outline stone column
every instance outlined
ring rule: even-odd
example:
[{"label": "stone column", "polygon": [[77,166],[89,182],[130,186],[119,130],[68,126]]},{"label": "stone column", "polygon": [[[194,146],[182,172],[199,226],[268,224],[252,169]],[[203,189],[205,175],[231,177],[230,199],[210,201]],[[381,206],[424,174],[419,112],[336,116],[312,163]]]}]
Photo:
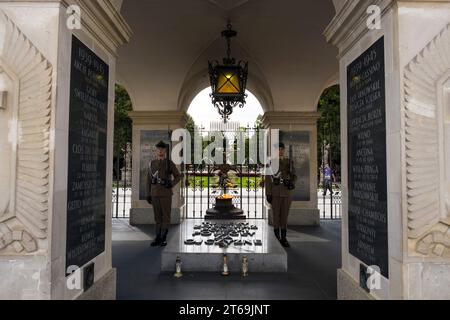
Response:
[{"label": "stone column", "polygon": [[[318,202],[317,191],[318,184],[317,177],[318,170],[317,163],[317,124],[320,114],[315,112],[287,112],[280,111],[276,112],[267,112],[262,119],[265,129],[279,129],[281,132],[280,141],[284,142],[287,148],[292,145],[294,152],[294,158],[298,179],[293,202],[289,218],[289,225],[299,225],[316,226],[320,224],[320,213],[317,206]],[[271,222],[272,213],[269,208],[269,219]]]},{"label": "stone column", "polygon": [[[184,128],[187,120],[185,112],[173,111],[134,111],[129,113],[133,121],[133,165],[132,188],[132,208],[130,214],[130,225],[146,225],[155,223],[152,206],[146,201],[147,189],[146,183],[149,161],[154,159],[155,145],[162,140],[168,144],[170,140],[169,133],[177,129]],[[172,216],[171,220],[172,224],[179,224],[183,216],[184,202],[181,192],[181,183],[174,188],[174,195],[172,205]]]},{"label": "stone column", "polygon": [[[412,1],[348,1],[325,32],[329,41],[339,47],[340,55],[342,105],[343,205],[344,213],[342,229],[342,268],[338,273],[338,290],[340,299],[450,299],[450,244],[448,123],[449,118],[450,38],[450,2]],[[358,143],[364,142],[367,156],[376,150],[375,157],[385,152],[385,170],[381,160],[374,164],[369,175],[375,174],[378,182],[382,182],[381,176],[386,176],[385,183],[379,183],[373,191],[365,192],[360,187],[365,186],[349,176],[358,177],[358,166],[349,162],[356,157],[351,150],[364,151],[359,144],[349,145],[350,137]],[[384,265],[380,285],[363,291],[365,270],[375,259]],[[368,200],[361,206],[354,199],[363,193],[378,197],[378,203],[372,211],[366,207],[373,202]],[[360,125],[375,120],[378,129],[360,130],[356,138],[351,130]],[[366,114],[363,109],[376,111],[364,116],[358,124],[357,117],[351,117],[351,123],[346,122],[350,113]],[[378,29],[372,14],[367,14],[369,5],[378,5],[370,8],[369,12],[380,11],[381,19]],[[377,122],[378,116],[374,105],[381,106],[385,113],[385,123]],[[385,129],[385,134],[374,139],[375,147],[370,141],[370,131],[381,133],[380,129]],[[360,93],[369,100],[361,101],[355,98]],[[386,208],[386,213],[379,209],[378,204]]]},{"label": "stone column", "polygon": [[[0,69],[2,100],[0,111],[0,158],[2,165],[0,172],[0,266],[0,299],[56,299],[115,298],[115,272],[112,268],[111,253],[111,206],[112,164],[115,64],[117,46],[128,39],[130,30],[107,0],[97,4],[91,1],[56,1],[13,1],[0,3]],[[94,132],[103,135],[94,137],[106,142],[104,148],[99,146],[96,151],[83,149],[87,141],[69,143],[69,139],[81,139],[81,132],[68,132],[75,119],[68,116],[77,108],[89,108],[91,117],[84,119],[89,125],[96,122],[96,115],[101,115],[108,125],[88,127]],[[99,217],[104,217],[104,224],[96,224],[97,229],[92,232],[93,222],[85,221],[71,229],[79,236],[71,248],[68,244],[68,215],[79,209],[85,209]],[[94,154],[95,164],[103,164],[104,174],[88,178],[89,174],[75,165],[69,167],[69,154],[76,154],[77,159],[89,153]],[[80,254],[79,277],[74,278],[73,287],[67,286],[68,260],[76,257],[74,253],[69,259],[67,252],[74,249]],[[95,65],[89,64],[97,59],[81,62],[76,72],[71,69],[76,64],[72,54],[73,37],[79,39],[84,47],[73,56],[96,57],[104,62]],[[106,191],[104,203],[89,204],[85,201],[92,191],[86,183],[90,179]],[[84,240],[88,241],[82,234],[95,240],[96,249],[82,255]],[[80,15],[67,14],[67,2],[76,5]],[[95,88],[85,85],[87,77],[100,85]],[[78,185],[69,185],[69,176],[77,176]],[[71,82],[71,76],[78,72],[86,76]],[[69,202],[69,196],[78,197],[80,202]],[[88,274],[87,267],[93,263],[93,273]],[[96,74],[95,81],[91,72],[94,67]]]}]

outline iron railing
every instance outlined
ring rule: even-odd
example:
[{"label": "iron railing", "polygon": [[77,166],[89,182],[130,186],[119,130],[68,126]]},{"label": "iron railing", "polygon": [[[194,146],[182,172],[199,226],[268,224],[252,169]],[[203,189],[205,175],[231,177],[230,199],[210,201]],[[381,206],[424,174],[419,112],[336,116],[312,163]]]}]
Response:
[{"label": "iron railing", "polygon": [[[263,180],[262,165],[239,165],[231,166],[229,177],[231,182],[225,190],[219,185],[218,166],[203,164],[197,165],[182,165],[183,181],[180,194],[181,202],[185,204],[183,212],[185,218],[190,219],[204,218],[207,210],[214,207],[216,199],[225,191],[233,196],[233,204],[244,212],[249,219],[268,219]],[[130,214],[132,189],[131,184],[131,153],[129,149],[128,154],[125,150],[122,155],[115,159],[114,166],[112,204],[112,217],[117,219],[122,218],[128,218]],[[342,199],[339,184],[335,183],[333,187],[333,192],[323,195],[323,189],[318,189],[318,207],[320,211],[321,219],[342,219]],[[251,132],[258,134],[258,129],[248,127],[245,129],[247,137],[251,137]]]},{"label": "iron railing", "polygon": [[333,192],[327,191],[325,195],[323,186],[318,191],[318,207],[320,211],[320,215],[322,220],[340,220],[342,217],[342,196],[340,188],[337,184],[333,184]]},{"label": "iron railing", "polygon": [[265,196],[261,166],[253,165],[242,165],[232,166],[229,177],[231,181],[225,191],[219,184],[219,179],[217,175],[218,167],[211,165],[186,165],[183,172],[185,179],[184,187],[182,191],[185,202],[184,212],[187,219],[196,219],[204,217],[207,210],[213,208],[216,202],[216,198],[225,192],[233,196],[233,204],[244,212],[248,219],[263,219],[267,218],[265,203]]},{"label": "iron railing", "polygon": [[112,206],[112,217],[115,219],[124,218],[128,218],[130,214],[131,202],[131,195],[132,191],[131,184],[131,159],[130,154],[123,153],[123,155],[115,159],[114,165],[113,176]]}]

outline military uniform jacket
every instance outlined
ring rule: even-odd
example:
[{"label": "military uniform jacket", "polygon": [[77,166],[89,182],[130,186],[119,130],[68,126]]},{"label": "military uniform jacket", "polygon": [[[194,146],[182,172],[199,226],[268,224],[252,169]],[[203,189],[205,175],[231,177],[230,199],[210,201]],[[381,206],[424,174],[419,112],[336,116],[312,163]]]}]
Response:
[{"label": "military uniform jacket", "polygon": [[266,196],[279,197],[286,198],[291,196],[292,192],[285,186],[283,184],[277,185],[274,184],[274,178],[280,178],[284,180],[291,180],[294,185],[296,184],[297,178],[294,166],[292,161],[292,167],[290,159],[282,158],[279,165],[279,172],[274,176],[267,176],[265,179]]},{"label": "military uniform jacket", "polygon": [[[172,186],[176,186],[181,180],[181,175],[178,169],[174,163],[170,160],[170,174],[166,172],[167,170],[167,162],[166,158],[161,160],[153,160],[150,165],[148,176],[148,181],[149,195],[152,197],[169,197],[173,196],[173,192],[172,188],[169,189],[162,185],[158,184],[152,184],[152,177],[163,180],[171,180]],[[173,175],[173,180],[171,179]]]}]

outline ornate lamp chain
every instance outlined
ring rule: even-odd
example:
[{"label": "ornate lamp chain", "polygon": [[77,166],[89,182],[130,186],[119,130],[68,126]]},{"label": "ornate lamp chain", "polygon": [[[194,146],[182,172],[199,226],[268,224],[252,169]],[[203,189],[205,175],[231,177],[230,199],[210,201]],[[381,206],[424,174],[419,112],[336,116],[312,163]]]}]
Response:
[{"label": "ornate lamp chain", "polygon": [[[227,46],[228,44],[227,53],[227,57],[230,62],[231,59],[231,54],[232,56],[231,47],[231,38],[230,36],[226,36],[227,40]],[[228,27],[228,31],[231,31],[232,30],[232,26],[230,22],[227,27]]]}]

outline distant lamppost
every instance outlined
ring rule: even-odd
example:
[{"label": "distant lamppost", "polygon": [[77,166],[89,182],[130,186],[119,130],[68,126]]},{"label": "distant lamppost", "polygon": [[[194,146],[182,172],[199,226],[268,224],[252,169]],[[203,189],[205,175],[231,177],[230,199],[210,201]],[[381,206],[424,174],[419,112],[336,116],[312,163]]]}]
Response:
[{"label": "distant lamppost", "polygon": [[231,57],[231,39],[237,36],[237,32],[232,29],[232,26],[229,22],[227,30],[222,32],[222,36],[227,40],[227,57],[223,59],[223,65],[216,61],[209,62],[209,70],[212,92],[211,96],[213,105],[217,108],[225,123],[226,123],[232,113],[234,108],[238,106],[242,109],[246,103],[246,88],[248,76],[248,62],[242,61],[236,63],[236,59]]}]

